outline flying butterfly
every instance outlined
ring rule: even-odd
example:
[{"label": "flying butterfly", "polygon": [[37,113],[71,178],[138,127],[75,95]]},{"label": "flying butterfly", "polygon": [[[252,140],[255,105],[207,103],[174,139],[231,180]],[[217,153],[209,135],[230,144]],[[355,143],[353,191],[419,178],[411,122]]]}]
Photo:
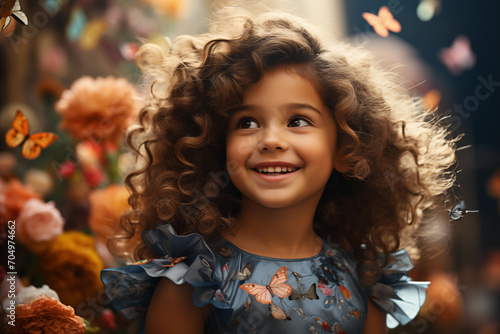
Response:
[{"label": "flying butterfly", "polygon": [[282,320],[291,320],[291,318],[287,315],[283,309],[273,303],[270,303],[269,305],[269,309],[271,314],[275,319]]},{"label": "flying butterfly", "polygon": [[460,201],[460,202],[456,204],[453,208],[448,210],[449,211],[450,219],[451,217],[450,222],[455,222],[464,217],[466,213],[471,213],[478,212],[478,210],[466,210],[466,206],[464,201]]},{"label": "flying butterfly", "polygon": [[399,22],[395,19],[390,11],[387,6],[382,6],[379,10],[377,15],[367,12],[362,13],[362,17],[372,26],[375,32],[379,35],[383,37],[389,37],[389,30],[398,34],[401,30],[401,26]]},{"label": "flying butterfly", "polygon": [[319,297],[316,292],[316,285],[314,282],[310,287],[304,295],[301,290],[299,284],[299,290],[292,289],[291,295],[289,297],[290,300],[295,300],[300,299],[305,300],[306,298],[311,300],[318,299],[319,299]]},{"label": "flying butterfly", "polygon": [[449,48],[444,48],[439,51],[439,59],[447,68],[452,74],[457,76],[461,74],[463,71],[471,69],[475,66],[476,62],[476,56],[474,52],[471,48],[470,41],[468,37],[464,35],[460,35],[455,38],[452,44]]},{"label": "flying butterfly", "polygon": [[22,155],[27,159],[36,159],[40,154],[42,149],[46,148],[59,138],[55,133],[47,132],[42,132],[29,135],[29,128],[27,120],[23,113],[19,110],[17,110],[15,118],[12,124],[12,128],[7,131],[6,136],[6,141],[7,145],[13,148],[22,144]]},{"label": "flying butterfly", "polygon": [[0,8],[0,15],[1,13],[0,21],[0,25],[2,25],[1,30],[5,29],[11,22],[11,17],[15,19],[18,22],[26,26],[28,25],[28,20],[26,14],[21,11],[21,7],[18,0],[8,0],[4,1]]},{"label": "flying butterfly", "polygon": [[292,291],[292,287],[284,282],[288,280],[287,273],[287,267],[281,267],[273,276],[269,284],[265,286],[249,283],[241,285],[240,288],[254,296],[257,301],[263,304],[271,304],[272,300],[272,296],[275,295],[281,298],[285,298],[289,296]]}]

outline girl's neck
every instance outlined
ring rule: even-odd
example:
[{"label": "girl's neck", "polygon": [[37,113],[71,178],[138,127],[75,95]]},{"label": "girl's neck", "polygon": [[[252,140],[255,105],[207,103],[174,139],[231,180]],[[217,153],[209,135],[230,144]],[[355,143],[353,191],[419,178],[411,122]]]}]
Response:
[{"label": "girl's neck", "polygon": [[316,255],[322,250],[322,239],[314,232],[313,223],[314,215],[317,203],[310,203],[306,202],[292,207],[282,208],[276,209],[265,207],[254,201],[244,198],[237,219],[238,229],[234,235],[226,235],[226,238],[240,248],[250,253],[263,256],[286,259],[304,258]]}]

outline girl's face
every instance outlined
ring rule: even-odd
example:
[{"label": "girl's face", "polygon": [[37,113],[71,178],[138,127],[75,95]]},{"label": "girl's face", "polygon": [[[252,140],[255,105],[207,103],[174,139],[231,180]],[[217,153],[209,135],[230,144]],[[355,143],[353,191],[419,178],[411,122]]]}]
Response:
[{"label": "girl's face", "polygon": [[230,117],[226,141],[227,170],[232,181],[242,194],[244,200],[250,200],[270,208],[284,208],[299,204],[305,200],[317,205],[329,177],[336,165],[336,124],[311,81],[297,74],[293,68],[276,68],[264,74],[260,81],[246,90],[243,103]]}]

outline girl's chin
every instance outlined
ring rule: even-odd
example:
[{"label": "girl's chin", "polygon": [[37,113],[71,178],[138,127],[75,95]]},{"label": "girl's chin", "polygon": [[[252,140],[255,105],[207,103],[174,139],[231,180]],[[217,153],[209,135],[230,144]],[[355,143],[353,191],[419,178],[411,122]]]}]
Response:
[{"label": "girl's chin", "polygon": [[292,206],[295,204],[292,200],[284,198],[281,198],[276,195],[275,196],[252,198],[251,200],[255,205],[263,207],[269,209],[284,209]]}]

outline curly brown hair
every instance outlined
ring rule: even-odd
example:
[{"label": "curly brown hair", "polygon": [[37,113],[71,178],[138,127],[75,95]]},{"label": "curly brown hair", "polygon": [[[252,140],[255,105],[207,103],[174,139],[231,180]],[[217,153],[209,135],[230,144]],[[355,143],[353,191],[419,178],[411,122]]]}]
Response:
[{"label": "curly brown hair", "polygon": [[[123,253],[123,240],[143,231],[154,228],[160,221],[170,223],[179,234],[200,233],[209,244],[223,233],[233,230],[241,193],[230,182],[226,172],[225,145],[226,128],[230,112],[242,103],[245,88],[258,82],[265,72],[277,66],[288,65],[299,69],[298,73],[315,81],[325,104],[337,123],[339,156],[350,165],[346,173],[333,172],[318,206],[315,217],[315,229],[320,236],[339,242],[352,250],[360,265],[362,281],[367,284],[377,279],[381,271],[376,255],[382,251],[386,256],[403,246],[413,249],[415,234],[410,225],[418,226],[424,209],[435,207],[454,183],[455,175],[450,169],[455,160],[455,140],[431,113],[426,113],[418,101],[410,98],[391,73],[380,70],[367,52],[357,47],[324,38],[303,20],[289,15],[269,13],[253,17],[240,14],[223,15],[224,20],[213,25],[209,33],[196,36],[180,36],[166,49],[150,44],[141,47],[138,63],[151,81],[149,101],[140,114],[140,124],[128,133],[128,142],[142,158],[142,167],[128,176],[125,182],[131,192],[129,202],[134,209],[121,218],[126,235],[113,240],[114,253]],[[144,258],[147,251],[142,243],[135,250],[136,258]]]}]

